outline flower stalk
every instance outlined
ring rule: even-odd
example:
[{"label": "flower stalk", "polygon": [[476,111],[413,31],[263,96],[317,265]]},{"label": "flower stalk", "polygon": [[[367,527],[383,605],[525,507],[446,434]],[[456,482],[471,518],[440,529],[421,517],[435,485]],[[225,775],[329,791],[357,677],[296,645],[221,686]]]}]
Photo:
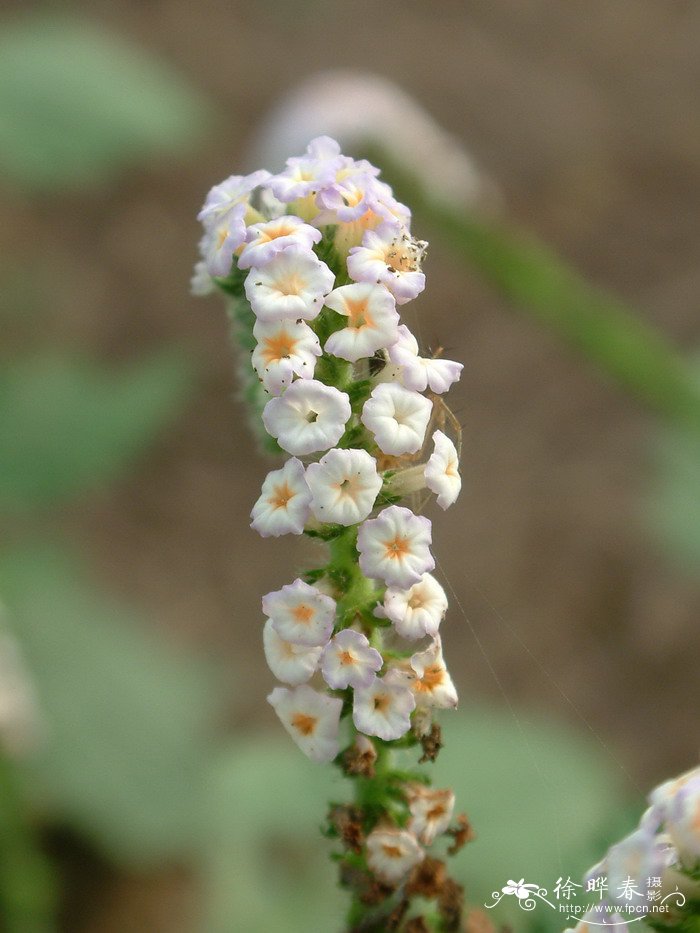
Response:
[{"label": "flower stalk", "polygon": [[[461,363],[421,355],[417,340],[401,321],[399,309],[426,286],[421,264],[428,244],[412,238],[409,209],[397,201],[372,164],[345,157],[334,141],[321,136],[276,176],[264,171],[228,178],[209,193],[199,217],[204,228],[192,289],[201,295],[218,288],[227,295],[234,336],[241,350],[244,393],[258,427],[263,424],[267,449],[290,455],[281,468],[270,471],[251,513],[252,527],[263,537],[302,533],[326,546],[327,561],[262,598],[265,658],[279,682],[267,698],[288,734],[311,760],[335,764],[355,787],[352,803],[331,803],[325,833],[336,842],[340,882],[351,894],[348,931],[449,931],[463,929],[463,889],[448,877],[444,859],[471,838],[466,817],[454,818],[455,796],[450,789],[431,789],[429,774],[417,765],[435,760],[441,744],[435,711],[457,707],[457,694],[443,658],[439,629],[448,607],[444,590],[432,574],[431,521],[410,508],[419,492],[435,494],[440,508],[451,507],[459,493],[459,430],[441,396],[461,377]],[[413,759],[409,767],[398,766],[400,756]]]}]

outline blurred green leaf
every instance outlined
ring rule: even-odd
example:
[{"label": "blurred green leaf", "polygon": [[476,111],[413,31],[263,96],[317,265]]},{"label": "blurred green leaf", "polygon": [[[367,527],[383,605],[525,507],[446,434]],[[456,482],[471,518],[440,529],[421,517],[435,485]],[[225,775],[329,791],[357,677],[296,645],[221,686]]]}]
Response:
[{"label": "blurred green leaf", "polygon": [[[590,739],[550,721],[521,714],[519,725],[508,712],[481,708],[471,709],[450,721],[447,715],[442,718],[446,746],[436,764],[437,783],[455,788],[459,806],[467,812],[479,837],[453,860],[455,875],[468,886],[470,899],[477,904],[491,903],[490,894],[514,878],[539,883],[551,891],[561,875],[580,883],[583,873],[603,857],[606,847],[631,826],[621,824],[620,812],[628,813],[630,801],[621,791],[618,766]],[[509,920],[517,930],[526,928],[523,913],[510,897],[490,913],[497,926]],[[541,930],[561,931],[562,917],[545,906],[533,918]]]},{"label": "blurred green leaf", "polygon": [[212,755],[211,727],[218,691],[212,670],[175,654],[137,625],[129,613],[107,601],[89,585],[76,561],[57,551],[46,549],[0,555],[0,591],[11,612],[10,624],[20,644],[35,684],[45,722],[45,742],[30,766],[38,801],[52,817],[67,821],[116,858],[133,866],[192,852],[201,840],[203,775]]},{"label": "blurred green leaf", "polygon": [[[659,430],[655,439],[652,455],[652,478],[647,490],[646,505],[647,519],[652,529],[670,556],[682,566],[694,573],[700,564],[700,437],[694,430],[682,425],[663,425]],[[696,357],[689,361],[688,368],[696,385],[700,388],[700,360]]]},{"label": "blurred green leaf", "polygon": [[[507,712],[474,706],[469,711],[442,718],[446,745],[433,769],[436,786],[451,786],[456,790],[459,808],[467,811],[479,837],[451,861],[453,874],[466,886],[471,905],[490,903],[490,893],[520,876],[551,889],[561,874],[577,879],[604,854],[606,845],[628,827],[620,827],[620,812],[626,803],[610,762],[590,742],[546,721],[524,721],[518,726]],[[332,846],[318,834],[329,800],[345,800],[353,791],[334,769],[312,765],[284,738],[264,738],[237,743],[216,765],[208,797],[207,839],[210,849],[207,874],[210,911],[207,933],[225,933],[232,929],[283,929],[288,933],[339,929],[348,901],[337,888],[335,868],[326,857]],[[560,931],[563,925],[561,915],[544,905],[532,918],[504,900],[492,917],[497,926],[509,922],[518,930]],[[416,752],[401,752],[404,765],[415,764]]]},{"label": "blurred green leaf", "polygon": [[133,363],[114,372],[92,362],[40,356],[6,365],[0,375],[0,507],[9,509],[40,505],[63,499],[111,480],[133,460],[182,406],[191,385],[192,368],[179,354],[163,353],[144,361]]},{"label": "blurred green leaf", "polygon": [[102,182],[125,163],[162,152],[170,159],[191,144],[209,116],[209,105],[173,71],[124,40],[78,18],[55,18],[35,16],[4,25],[0,46],[0,164],[6,177],[34,189],[81,186]]},{"label": "blurred green leaf", "polygon": [[228,933],[232,930],[283,930],[287,933],[306,933],[310,930],[340,930],[347,907],[346,896],[336,887],[336,869],[327,856],[331,846],[320,834],[329,799],[343,800],[353,791],[334,768],[315,765],[281,737],[241,740],[221,755],[212,772],[207,796],[205,896],[208,911],[206,933]]},{"label": "blurred green leaf", "polygon": [[682,565],[695,572],[700,564],[700,438],[694,433],[680,429],[664,428],[657,443],[656,452],[656,474],[653,481],[648,502],[648,514],[651,525],[670,555]]},{"label": "blurred green leaf", "polygon": [[57,897],[56,880],[31,824],[22,792],[19,772],[11,761],[0,754],[0,919],[2,929],[8,933],[50,933],[56,928],[53,919]]}]

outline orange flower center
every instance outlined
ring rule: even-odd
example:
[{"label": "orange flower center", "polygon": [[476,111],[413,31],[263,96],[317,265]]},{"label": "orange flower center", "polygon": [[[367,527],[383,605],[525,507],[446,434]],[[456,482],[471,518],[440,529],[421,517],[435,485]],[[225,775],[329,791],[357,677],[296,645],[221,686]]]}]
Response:
[{"label": "orange flower center", "polygon": [[261,232],[259,242],[264,243],[272,241],[278,238],[292,234],[294,231],[294,226],[290,224],[283,224],[278,227],[267,231]]},{"label": "orange flower center", "polygon": [[283,331],[277,335],[266,339],[262,353],[263,358],[267,364],[279,361],[290,357],[297,341],[285,331]]},{"label": "orange flower center", "polygon": [[431,692],[443,683],[444,677],[444,671],[442,667],[437,664],[427,666],[423,675],[420,679],[416,681],[414,689],[419,692]]},{"label": "orange flower center", "polygon": [[368,311],[367,305],[368,303],[366,299],[358,300],[347,299],[345,303],[348,319],[348,326],[358,330],[364,327],[371,327],[375,326],[374,322]]},{"label": "orange flower center", "polygon": [[314,613],[312,608],[305,604],[300,604],[293,609],[292,614],[298,622],[306,624],[312,619]]},{"label": "orange flower center", "polygon": [[286,296],[297,295],[301,292],[305,284],[304,280],[297,274],[292,274],[285,278],[284,278],[275,283],[276,289],[282,294]]},{"label": "orange flower center", "polygon": [[430,809],[427,813],[427,818],[430,820],[436,820],[445,814],[445,807],[439,804]]},{"label": "orange flower center", "polygon": [[410,551],[408,539],[404,538],[398,535],[395,538],[385,543],[386,553],[386,557],[393,559],[400,559],[406,556]]},{"label": "orange flower center", "polygon": [[317,724],[318,719],[303,713],[296,713],[292,718],[291,723],[293,727],[299,731],[302,735],[307,736],[313,733]]},{"label": "orange flower center", "polygon": [[389,858],[397,859],[402,857],[402,852],[399,847],[386,844],[382,844],[382,849],[385,855]]},{"label": "orange flower center", "polygon": [[274,487],[273,492],[268,501],[275,509],[285,508],[289,502],[294,496],[294,492],[290,489],[288,483]]}]

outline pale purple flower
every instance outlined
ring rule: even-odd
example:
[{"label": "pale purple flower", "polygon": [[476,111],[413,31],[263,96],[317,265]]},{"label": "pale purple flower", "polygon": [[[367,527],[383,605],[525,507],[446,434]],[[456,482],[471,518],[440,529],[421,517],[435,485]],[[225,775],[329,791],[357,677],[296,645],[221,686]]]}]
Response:
[{"label": "pale purple flower", "polygon": [[436,837],[448,829],[454,809],[455,801],[455,793],[449,789],[433,789],[419,783],[407,784],[405,790],[411,817],[407,828],[426,846],[431,846]]},{"label": "pale purple flower", "polygon": [[398,333],[399,317],[395,307],[395,299],[388,290],[381,286],[365,283],[358,283],[338,287],[325,298],[325,305],[348,319],[346,327],[331,334],[324,347],[327,352],[353,363],[362,358],[373,356],[377,350],[387,347],[395,341]]},{"label": "pale purple flower", "polygon": [[385,741],[390,741],[400,738],[410,730],[410,716],[416,706],[416,699],[410,688],[402,684],[388,682],[383,678],[376,677],[368,687],[359,687],[354,690],[353,707],[353,721],[356,728],[364,734],[378,737]]},{"label": "pale purple flower", "polygon": [[292,382],[295,375],[303,379],[311,379],[314,375],[316,360],[322,352],[318,338],[312,329],[302,321],[285,320],[277,322],[268,322],[257,320],[252,331],[257,343],[251,357],[252,364],[266,390],[276,396],[281,394]]},{"label": "pale purple flower", "polygon": [[256,316],[263,321],[278,321],[286,318],[310,320],[314,319],[322,309],[325,297],[331,292],[335,278],[328,266],[316,257],[314,253],[297,244],[293,244],[278,253],[261,268],[251,267],[244,286],[246,295]]},{"label": "pale purple flower", "polygon": [[434,637],[437,633],[448,606],[448,601],[443,588],[431,574],[425,572],[418,583],[407,589],[391,586],[386,589],[384,600],[384,614],[393,623],[398,635],[411,640],[416,640],[427,635]]},{"label": "pale purple flower", "polygon": [[251,513],[251,526],[263,537],[277,537],[288,533],[295,534],[302,534],[310,511],[309,507],[311,495],[305,480],[303,464],[296,458],[290,458],[282,468],[268,473],[263,485],[261,495],[255,504]]},{"label": "pale purple flower", "polygon": [[332,449],[317,462],[309,465],[306,472],[306,481],[312,495],[311,511],[319,521],[344,525],[352,525],[364,520],[370,514],[383,482],[377,471],[375,459],[363,449]]},{"label": "pale purple flower", "polygon": [[666,832],[677,849],[680,859],[684,866],[694,868],[700,861],[700,768],[696,768],[671,781],[666,782],[654,790],[650,796],[650,801],[656,812],[663,821]]},{"label": "pale purple flower", "polygon": [[392,886],[396,885],[403,881],[414,868],[423,861],[425,854],[415,837],[411,832],[393,827],[379,827],[373,829],[366,839],[368,867],[380,881]]},{"label": "pale purple flower", "polygon": [[418,516],[405,507],[393,505],[381,511],[376,518],[365,521],[360,528],[358,535],[359,565],[362,571],[367,577],[382,579],[387,585],[407,588],[419,582],[423,574],[434,570],[435,562],[430,552],[431,536],[431,522],[423,516]]},{"label": "pale purple flower", "polygon": [[[660,877],[668,865],[668,846],[663,838],[655,835],[654,830],[639,828],[608,849],[606,860],[608,890],[607,897],[611,902],[619,904],[629,903],[634,905],[639,914],[645,912],[649,905],[646,896],[645,880],[650,877]],[[627,878],[632,878],[634,884],[630,886],[625,884]]]},{"label": "pale purple flower", "polygon": [[296,579],[292,584],[285,585],[278,591],[272,592],[262,597],[262,608],[265,615],[269,617],[275,630],[282,639],[297,644],[313,647],[323,647],[328,643],[334,626],[336,603],[331,597],[300,579]]},{"label": "pale purple flower", "polygon": [[421,357],[416,339],[407,326],[402,324],[399,328],[399,338],[388,350],[389,361],[400,368],[400,380],[405,387],[412,390],[422,392],[429,388],[436,394],[441,394],[449,390],[452,385],[460,379],[463,364],[439,357],[433,358]]},{"label": "pale purple flower", "polygon": [[332,697],[325,693],[319,693],[307,685],[302,685],[290,690],[282,687],[276,687],[267,698],[277,714],[284,727],[302,751],[313,761],[319,763],[329,763],[339,754],[339,724],[343,703],[340,698]]},{"label": "pale purple flower", "polygon": [[398,216],[405,216],[407,209],[396,201],[390,186],[376,178],[378,170],[367,163],[355,163],[341,168],[332,184],[321,189],[317,195],[316,202],[323,212],[315,222],[324,224],[331,223],[351,223],[358,220],[369,212],[376,214],[380,218],[391,221]]},{"label": "pale purple flower", "polygon": [[242,269],[262,267],[272,259],[282,250],[292,245],[297,245],[308,252],[321,240],[322,234],[317,228],[311,226],[298,217],[291,215],[283,215],[271,221],[254,224],[247,228],[246,243],[238,257],[238,266]]},{"label": "pale purple flower", "polygon": [[355,282],[381,283],[394,295],[397,304],[401,305],[416,297],[425,288],[425,276],[420,269],[420,264],[427,247],[427,243],[413,239],[406,228],[394,223],[384,223],[375,229],[366,231],[361,245],[350,249],[347,261],[348,272]]},{"label": "pale purple flower", "polygon": [[200,243],[200,249],[206,271],[213,277],[225,277],[230,274],[234,254],[244,241],[245,237],[245,225],[241,220],[241,225],[231,225],[228,218],[224,218],[216,227],[206,232]]},{"label": "pale purple flower", "polygon": [[433,402],[418,393],[391,382],[385,382],[376,386],[363,406],[361,417],[362,422],[372,433],[382,452],[398,456],[407,453],[416,453],[423,445],[426,431],[432,412]]},{"label": "pale purple flower", "polygon": [[446,509],[455,502],[459,495],[461,488],[461,478],[459,472],[459,460],[457,451],[452,441],[441,430],[436,430],[433,435],[434,449],[426,464],[424,474],[426,485],[433,492],[437,494],[437,503],[442,509]]},{"label": "pale purple flower", "polygon": [[272,619],[267,619],[263,631],[263,640],[265,656],[270,669],[277,679],[287,684],[294,686],[307,682],[315,672],[318,667],[323,648],[319,646],[307,646],[287,641],[281,638],[275,629]]},{"label": "pale purple flower", "polygon": [[345,425],[351,414],[350,401],[346,393],[314,379],[296,381],[279,397],[270,399],[264,408],[262,416],[265,427],[269,434],[277,439],[282,448],[295,455],[304,455],[334,447],[345,432]]},{"label": "pale purple flower", "polygon": [[268,181],[271,177],[269,172],[265,170],[259,170],[245,176],[231,176],[213,187],[208,193],[204,204],[197,217],[202,223],[206,230],[212,230],[225,220],[232,230],[243,230],[243,237],[240,242],[245,240],[245,225],[244,220],[248,205],[249,197],[253,190]]},{"label": "pale purple flower", "polygon": [[366,636],[351,629],[344,629],[335,635],[323,650],[321,658],[321,672],[327,684],[334,689],[344,689],[350,686],[357,688],[367,687],[371,685],[382,666],[383,660],[380,652],[371,647]]},{"label": "pale purple flower", "polygon": [[206,296],[214,292],[216,287],[213,279],[207,268],[206,261],[203,259],[195,263],[190,281],[190,291],[193,296],[200,297]]},{"label": "pale purple flower", "polygon": [[270,179],[270,187],[275,197],[286,204],[315,194],[320,189],[331,185],[335,180],[336,174],[342,164],[342,157],[340,153],[340,147],[336,141],[326,136],[320,136],[310,141],[305,155],[288,159],[284,170]]},{"label": "pale purple flower", "polygon": [[412,683],[411,687],[416,697],[417,704],[443,708],[456,708],[458,701],[458,696],[453,682],[445,665],[442,652],[440,635],[436,635],[428,649],[413,655],[410,660],[410,665],[415,675],[415,679]]}]

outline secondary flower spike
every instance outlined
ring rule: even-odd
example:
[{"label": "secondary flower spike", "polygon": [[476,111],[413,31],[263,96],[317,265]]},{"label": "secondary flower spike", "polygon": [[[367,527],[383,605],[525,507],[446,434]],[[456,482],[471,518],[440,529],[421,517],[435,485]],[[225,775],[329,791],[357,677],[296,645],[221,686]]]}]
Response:
[{"label": "secondary flower spike", "polygon": [[[448,833],[458,839],[463,822],[451,828],[455,797],[450,789],[430,790],[429,775],[393,764],[394,747],[433,761],[441,745],[436,711],[457,706],[457,692],[443,658],[441,632],[449,637],[447,596],[433,572],[431,520],[421,513],[432,497],[442,509],[454,503],[461,487],[458,470],[459,429],[442,396],[459,378],[462,365],[424,351],[401,318],[404,307],[424,290],[426,244],[411,233],[411,214],[368,161],[344,155],[335,140],[320,136],[275,175],[265,171],[230,177],[212,189],[199,216],[204,230],[191,287],[200,295],[219,287],[226,296],[234,333],[243,349],[244,392],[270,445],[285,458],[268,473],[251,514],[251,528],[261,536],[307,535],[319,562],[290,583],[277,579],[262,600],[261,637],[268,666],[276,682],[267,700],[298,749],[315,763],[335,763],[348,779],[362,782],[354,805],[333,805],[327,833],[338,841],[342,882],[353,894],[351,929],[387,928],[395,909],[416,895],[432,896],[421,871],[452,886],[450,898],[435,897],[442,930],[459,928],[460,889],[429,849]],[[436,929],[410,910],[411,929]]]}]

